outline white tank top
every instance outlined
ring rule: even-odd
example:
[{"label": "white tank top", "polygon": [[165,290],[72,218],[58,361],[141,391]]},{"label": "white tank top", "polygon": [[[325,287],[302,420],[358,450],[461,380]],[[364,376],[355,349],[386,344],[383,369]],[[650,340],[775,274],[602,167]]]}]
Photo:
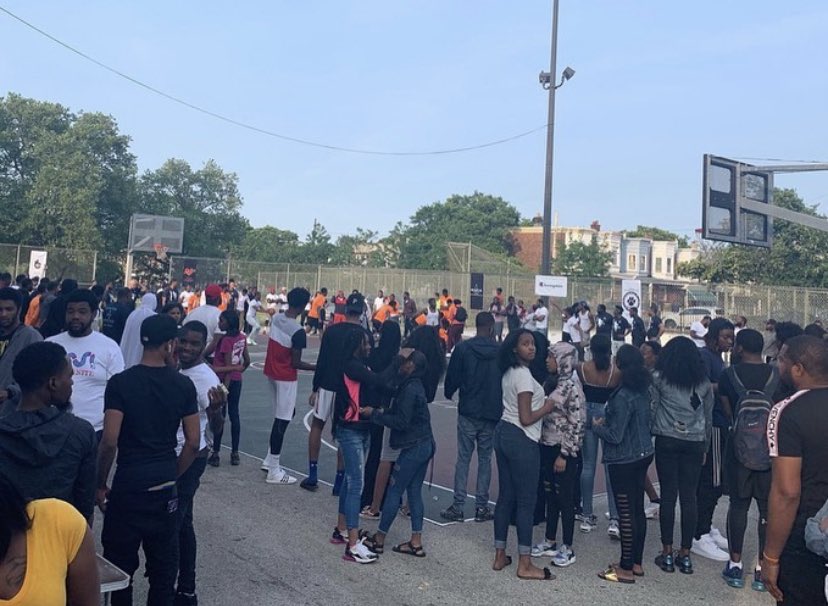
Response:
[{"label": "white tank top", "polygon": [[429,310],[426,315],[426,325],[431,326],[439,326],[439,311],[435,310],[433,312]]}]

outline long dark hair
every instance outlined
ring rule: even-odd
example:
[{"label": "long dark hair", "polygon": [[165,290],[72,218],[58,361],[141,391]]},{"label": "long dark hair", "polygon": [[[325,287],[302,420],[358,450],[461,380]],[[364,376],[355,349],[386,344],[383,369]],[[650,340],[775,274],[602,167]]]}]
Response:
[{"label": "long dark hair", "polygon": [[399,324],[391,320],[387,320],[382,323],[380,331],[380,336],[379,345],[372,351],[368,361],[369,367],[375,372],[381,372],[387,368],[393,361],[400,349],[401,335]]},{"label": "long dark hair", "polygon": [[[348,332],[345,341],[344,348],[344,352],[346,360],[353,358],[358,351],[358,348],[362,347],[363,343],[368,337],[367,333],[362,330],[352,330]],[[364,360],[360,351],[359,359]]]},{"label": "long dark hair", "polygon": [[501,344],[498,354],[498,364],[501,374],[505,374],[507,370],[522,365],[515,351],[519,340],[524,334],[528,334],[532,335],[532,331],[525,329],[520,329],[510,332]]},{"label": "long dark hair", "polygon": [[674,337],[663,347],[656,364],[655,370],[659,372],[666,382],[681,388],[690,389],[702,383],[706,377],[705,367],[697,346],[693,341],[685,337]]},{"label": "long dark hair", "polygon": [[18,534],[26,532],[30,526],[31,521],[26,511],[27,501],[14,483],[4,474],[0,472],[0,561],[4,560],[6,556],[13,537]]},{"label": "long dark hair", "polygon": [[403,344],[403,348],[412,348],[424,354],[427,361],[427,371],[422,380],[426,391],[427,401],[432,402],[436,396],[438,385],[445,371],[446,365],[445,355],[437,327],[431,326],[420,326],[412,331]]},{"label": "long dark hair", "polygon": [[232,337],[237,336],[240,332],[240,325],[238,313],[235,311],[229,309],[222,312],[220,316],[227,324],[227,328],[225,334]]},{"label": "long dark hair", "polygon": [[622,373],[620,386],[636,392],[641,392],[646,390],[649,385],[651,375],[644,365],[644,361],[643,356],[639,349],[631,345],[626,344],[620,347],[616,355],[616,365]]},{"label": "long dark hair", "polygon": [[605,335],[595,334],[590,341],[590,350],[596,370],[601,371],[609,370],[611,363],[611,340]]}]

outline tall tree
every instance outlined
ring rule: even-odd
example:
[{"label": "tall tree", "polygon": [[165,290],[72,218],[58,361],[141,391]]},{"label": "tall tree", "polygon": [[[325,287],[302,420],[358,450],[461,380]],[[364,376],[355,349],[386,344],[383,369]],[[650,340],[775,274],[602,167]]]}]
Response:
[{"label": "tall tree", "polygon": [[235,258],[254,261],[281,263],[299,262],[301,258],[301,244],[298,236],[295,232],[280,229],[270,226],[259,228],[252,228],[247,231],[241,243],[233,249],[232,253]]},{"label": "tall tree", "polygon": [[609,267],[613,256],[612,252],[602,247],[594,235],[588,245],[578,241],[563,245],[557,252],[556,258],[552,260],[552,270],[555,274],[571,276],[588,277],[605,277],[609,275]]},{"label": "tall tree", "polygon": [[677,240],[680,247],[687,247],[689,244],[688,238],[667,230],[653,226],[637,225],[636,229],[626,232],[626,236],[632,238],[647,238],[659,241],[668,241]]},{"label": "tall tree", "polygon": [[408,268],[445,269],[447,262],[446,241],[471,242],[480,247],[495,253],[513,253],[514,245],[509,230],[519,224],[520,216],[516,208],[501,198],[477,192],[470,195],[454,195],[443,201],[424,206],[418,209],[400,235],[399,266]]}]

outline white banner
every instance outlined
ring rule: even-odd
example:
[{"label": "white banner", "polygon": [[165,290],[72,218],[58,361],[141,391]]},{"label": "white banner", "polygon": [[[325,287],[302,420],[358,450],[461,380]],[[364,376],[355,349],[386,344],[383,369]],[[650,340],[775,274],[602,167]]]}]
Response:
[{"label": "white banner", "polygon": [[42,278],[46,276],[47,258],[48,254],[47,251],[40,251],[34,250],[30,252],[30,257],[28,274],[30,278]]},{"label": "white banner", "polygon": [[560,298],[566,298],[568,293],[568,279],[564,276],[557,276],[535,275],[535,294],[539,296],[555,297]]},{"label": "white banner", "polygon": [[625,311],[629,311],[630,308],[634,307],[641,311],[641,280],[622,280],[622,300],[622,305]]}]

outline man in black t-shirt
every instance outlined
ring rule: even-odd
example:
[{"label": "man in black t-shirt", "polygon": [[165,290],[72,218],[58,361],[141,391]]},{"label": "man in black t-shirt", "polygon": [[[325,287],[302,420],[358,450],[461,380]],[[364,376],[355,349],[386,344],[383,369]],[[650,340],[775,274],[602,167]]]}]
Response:
[{"label": "man in black t-shirt", "polygon": [[[758,564],[752,575],[752,588],[760,592],[765,589],[761,579],[761,555],[765,546],[768,500],[771,478],[770,469],[764,470],[749,469],[737,459],[731,436],[726,445],[723,467],[729,490],[729,505],[727,521],[730,562],[726,563],[722,575],[728,585],[739,588],[744,585],[742,559],[742,552],[749,510],[752,500],[756,500],[760,519],[758,528],[759,550]],[[779,383],[779,376],[776,369],[762,361],[763,337],[757,330],[743,329],[736,337],[733,353],[741,362],[721,372],[718,382],[718,396],[722,410],[732,426],[739,411],[739,391],[734,384],[734,378],[742,384],[744,392],[754,390],[764,393],[772,402]]]},{"label": "man in black t-shirt", "polygon": [[631,328],[630,324],[623,315],[623,308],[619,305],[615,305],[612,327],[612,351],[613,357],[617,352],[619,348],[625,343],[625,339]]},{"label": "man in black t-shirt", "polygon": [[110,338],[120,345],[123,334],[126,321],[129,315],[134,309],[134,305],[131,291],[126,288],[121,288],[117,290],[116,301],[107,303],[102,315],[102,327],[101,332],[106,336]]},{"label": "man in black t-shirt", "polygon": [[782,379],[798,390],[793,396],[775,405],[769,418],[767,435],[772,462],[772,480],[769,501],[769,516],[762,568],[763,577],[768,590],[783,606],[825,606],[824,581],[828,561],[807,549],[805,542],[805,526],[808,519],[816,514],[828,499],[828,362],[828,343],[816,337],[803,335],[786,340],[777,359]]},{"label": "man in black t-shirt", "polygon": [[613,325],[613,317],[608,313],[604,304],[599,304],[597,307],[597,312],[595,318],[596,334],[600,334],[610,339],[612,335]]},{"label": "man in black t-shirt", "polygon": [[646,341],[646,328],[643,319],[639,316],[637,307],[631,307],[629,310],[631,329],[632,345],[638,348]]},{"label": "man in black t-shirt", "polygon": [[[143,546],[149,583],[148,604],[172,604],[178,565],[178,505],[176,481],[191,465],[199,451],[200,431],[196,390],[191,380],[174,370],[174,359],[177,331],[176,321],[167,315],[156,315],[146,318],[141,326],[140,336],[144,349],[141,363],[111,378],[106,386],[104,428],[99,448],[97,504],[104,514],[102,541],[105,557],[132,577],[138,566],[138,549]],[[112,603],[116,605],[132,603],[132,586],[112,594]],[[176,457],[178,425],[183,425],[184,444],[180,454]],[[117,448],[117,467],[111,490],[107,484]]]}]

